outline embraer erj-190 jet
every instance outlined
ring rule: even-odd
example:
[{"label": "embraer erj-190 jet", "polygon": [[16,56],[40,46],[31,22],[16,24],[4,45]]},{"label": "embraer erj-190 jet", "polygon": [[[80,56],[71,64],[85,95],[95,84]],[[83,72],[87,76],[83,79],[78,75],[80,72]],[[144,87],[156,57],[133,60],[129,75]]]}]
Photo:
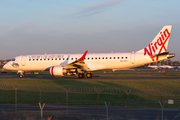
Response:
[{"label": "embraer erj-190 jet", "polygon": [[84,78],[85,74],[83,73],[87,73],[86,74],[87,79],[92,77],[92,71],[102,70],[109,69],[118,69],[129,68],[143,65],[149,63],[166,59],[174,57],[175,55],[168,52],[167,53],[167,48],[171,31],[171,25],[168,25],[163,27],[157,35],[148,46],[136,52],[128,53],[105,53],[87,54],[87,50],[83,55],[81,54],[56,54],[34,55],[26,55],[18,56],[14,58],[3,66],[4,69],[8,70],[17,71],[20,73],[20,77],[23,77],[23,72],[26,71],[40,71],[49,70],[50,74],[54,76],[75,75],[79,77],[77,78]]}]

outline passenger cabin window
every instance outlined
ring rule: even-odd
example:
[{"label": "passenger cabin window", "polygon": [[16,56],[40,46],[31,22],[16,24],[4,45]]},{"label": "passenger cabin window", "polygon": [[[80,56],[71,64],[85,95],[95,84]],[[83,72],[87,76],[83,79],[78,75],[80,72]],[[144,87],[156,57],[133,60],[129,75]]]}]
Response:
[{"label": "passenger cabin window", "polygon": [[116,58],[119,59],[119,58],[120,57]]},{"label": "passenger cabin window", "polygon": [[70,59],[73,60],[73,58]]},{"label": "passenger cabin window", "polygon": [[99,58],[100,60],[100,57]]},{"label": "passenger cabin window", "polygon": [[105,58],[108,59],[108,57]]},{"label": "passenger cabin window", "polygon": [[68,57],[67,60],[69,59]]},{"label": "passenger cabin window", "polygon": [[31,61],[31,59],[28,60]]},{"label": "passenger cabin window", "polygon": [[115,57],[114,58],[115,60]]},{"label": "passenger cabin window", "polygon": [[123,60],[123,57],[122,58]]},{"label": "passenger cabin window", "polygon": [[127,57],[126,58],[127,60]]},{"label": "passenger cabin window", "polygon": [[110,58],[111,60],[111,57]]},{"label": "passenger cabin window", "polygon": [[101,58],[104,59],[104,57]]}]

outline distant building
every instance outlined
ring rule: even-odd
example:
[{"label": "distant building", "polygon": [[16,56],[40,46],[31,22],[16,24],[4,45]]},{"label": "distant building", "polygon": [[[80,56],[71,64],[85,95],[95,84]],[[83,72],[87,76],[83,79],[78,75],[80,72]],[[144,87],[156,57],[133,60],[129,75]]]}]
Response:
[{"label": "distant building", "polygon": [[8,61],[4,61],[3,64],[6,64],[7,62]]}]

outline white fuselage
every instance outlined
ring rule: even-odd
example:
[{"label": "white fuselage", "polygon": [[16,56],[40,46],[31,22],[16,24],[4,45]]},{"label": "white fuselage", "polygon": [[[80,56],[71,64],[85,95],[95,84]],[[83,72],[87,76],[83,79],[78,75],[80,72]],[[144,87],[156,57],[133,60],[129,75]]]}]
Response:
[{"label": "white fuselage", "polygon": [[[147,55],[144,55],[144,53],[97,53],[95,54],[87,54],[84,61],[88,68],[92,71],[107,69],[120,69],[134,67],[146,64],[147,63],[153,62],[151,58]],[[14,59],[8,62],[3,68],[8,70],[23,71],[43,71],[53,66],[62,66],[73,62],[80,58],[83,55],[81,54],[48,54],[46,55],[32,55],[18,56]],[[167,58],[162,58],[165,59]]]}]

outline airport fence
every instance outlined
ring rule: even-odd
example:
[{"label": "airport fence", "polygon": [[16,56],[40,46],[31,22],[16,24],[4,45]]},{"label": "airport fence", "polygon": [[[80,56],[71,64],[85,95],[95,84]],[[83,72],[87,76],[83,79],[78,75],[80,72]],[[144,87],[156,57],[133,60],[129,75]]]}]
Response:
[{"label": "airport fence", "polygon": [[[179,108],[180,104],[180,88],[179,90],[175,89],[164,89],[160,88],[156,89],[143,89],[139,88],[139,89],[128,88],[124,87],[125,88],[111,87],[84,87],[64,85],[54,86],[49,85],[45,86],[36,85],[20,84],[22,85],[4,84],[0,84],[0,104],[14,104],[15,101],[15,97],[17,97],[17,103],[20,104],[27,104],[38,105],[39,102],[48,104],[61,105],[66,105],[68,101],[69,106],[70,105],[85,106],[89,105],[92,106],[99,105],[104,106],[104,101],[111,102],[111,107],[126,108],[126,107],[135,108],[160,108],[159,101],[164,102],[164,101],[168,102],[170,100],[174,102],[175,103],[172,103],[168,104],[164,107]],[[67,102],[67,98],[68,96],[68,100]]]}]

